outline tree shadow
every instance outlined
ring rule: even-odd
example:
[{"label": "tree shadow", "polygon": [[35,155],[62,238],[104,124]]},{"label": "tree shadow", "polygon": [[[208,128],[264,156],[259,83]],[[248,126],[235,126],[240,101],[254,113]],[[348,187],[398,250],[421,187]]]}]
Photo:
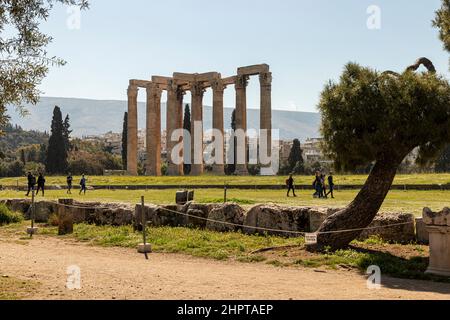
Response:
[{"label": "tree shadow", "polygon": [[429,264],[429,258],[418,256],[407,258],[399,257],[388,252],[381,251],[353,246],[350,246],[351,249],[357,252],[366,254],[358,262],[358,266],[363,270],[367,270],[368,267],[374,265],[380,267],[382,274],[382,286],[393,289],[421,292],[431,292],[444,294],[448,294],[450,300],[450,277],[444,277],[433,275],[425,274]]}]

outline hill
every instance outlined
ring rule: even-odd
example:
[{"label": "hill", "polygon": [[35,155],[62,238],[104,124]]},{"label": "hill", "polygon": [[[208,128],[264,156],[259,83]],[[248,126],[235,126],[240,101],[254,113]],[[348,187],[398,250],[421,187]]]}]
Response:
[{"label": "hill", "polygon": [[0,150],[5,154],[15,152],[22,147],[26,147],[32,145],[38,145],[47,143],[49,138],[48,134],[34,130],[24,130],[21,126],[8,124],[2,130],[5,134],[0,136]]},{"label": "hill", "polygon": [[[14,111],[14,108],[9,107],[9,114],[11,117],[11,123],[17,124],[27,130],[49,131],[54,106],[57,105],[61,108],[64,115],[69,113],[74,136],[81,137],[87,135],[95,135],[105,133],[109,131],[117,132],[121,132],[122,128],[123,113],[127,108],[127,102],[114,100],[98,100],[67,98],[42,97],[40,102],[35,106],[27,106],[30,114],[23,118]],[[295,138],[299,138],[303,141],[309,137],[316,137],[319,135],[318,130],[320,123],[320,115],[317,113],[297,112],[273,110],[273,128],[280,128],[280,138],[284,140],[290,140]],[[248,128],[259,128],[259,110],[255,109],[248,109]],[[204,106],[204,124],[206,130],[212,127],[212,108],[209,106]],[[145,124],[145,103],[139,103],[139,126],[142,128]],[[231,108],[225,108],[225,127],[229,129],[232,110]],[[165,107],[165,102],[162,105],[162,124],[164,129],[166,116]]]}]

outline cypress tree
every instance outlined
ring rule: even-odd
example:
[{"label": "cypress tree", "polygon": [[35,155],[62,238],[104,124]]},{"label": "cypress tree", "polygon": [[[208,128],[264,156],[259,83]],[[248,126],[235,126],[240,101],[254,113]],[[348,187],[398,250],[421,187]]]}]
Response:
[{"label": "cypress tree", "polygon": [[70,120],[69,115],[67,115],[63,123],[63,131],[64,145],[67,153],[70,149],[70,135],[72,132],[72,130],[70,130]]},{"label": "cypress tree", "polygon": [[[191,141],[185,137],[184,142],[184,155],[185,153],[184,161],[185,159],[184,168],[184,173],[185,175],[189,175],[191,171],[191,164],[186,163],[187,157],[186,155],[190,155],[191,151],[190,149]],[[183,129],[190,133],[191,133],[191,117],[190,108],[189,104],[186,104],[184,112],[183,127]]]},{"label": "cypress tree", "polygon": [[[233,145],[233,159],[234,159],[233,163],[228,163],[226,166],[226,173],[227,175],[231,175],[235,172],[236,168],[237,156],[237,146],[236,135],[235,137],[234,132],[236,129],[236,121],[235,110],[233,110],[231,118],[231,128],[233,132],[233,133],[230,137],[230,141],[229,146]],[[233,141],[234,139],[234,143],[230,143]]]},{"label": "cypress tree", "polygon": [[53,117],[51,127],[51,133],[47,150],[46,167],[47,172],[51,174],[62,174],[66,172],[68,167],[67,156],[67,152],[64,135],[64,127],[61,110],[58,106],[55,106],[53,113]]},{"label": "cypress tree", "polygon": [[304,164],[303,153],[300,142],[297,138],[293,141],[293,145],[291,149],[290,154],[288,158],[288,164],[291,171],[298,174],[299,173],[303,173],[304,169]]},{"label": "cypress tree", "polygon": [[127,133],[128,135],[128,112],[125,112],[124,115],[123,123],[122,140],[122,154],[121,152],[122,158],[123,170],[126,170],[127,168],[127,154],[128,138]]}]

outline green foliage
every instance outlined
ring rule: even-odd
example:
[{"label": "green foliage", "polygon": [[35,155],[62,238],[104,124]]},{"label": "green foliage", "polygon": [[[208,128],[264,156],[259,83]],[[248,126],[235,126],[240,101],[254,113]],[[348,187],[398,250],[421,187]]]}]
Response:
[{"label": "green foliage", "polygon": [[121,151],[122,160],[123,170],[127,170],[127,166],[128,142],[128,112],[125,112],[124,115],[123,123],[122,138],[122,153]]},{"label": "green foliage", "polygon": [[321,131],[324,137],[326,150],[330,157],[335,160],[337,168],[341,170],[352,170],[360,166],[364,166],[381,159],[390,159],[398,165],[414,148],[419,147],[419,159],[421,163],[426,163],[434,158],[450,139],[450,86],[447,80],[433,73],[418,74],[408,71],[396,76],[389,73],[383,73],[352,63],[348,63],[338,83],[330,82],[322,92],[319,107],[322,114],[322,124]]},{"label": "green foliage", "polygon": [[62,133],[64,142],[64,146],[66,151],[70,150],[71,147],[70,142],[70,135],[72,132],[72,130],[70,128],[70,120],[69,115],[66,115],[66,117],[64,121],[62,126],[63,130]]},{"label": "green foliage", "polygon": [[23,217],[20,213],[13,212],[7,208],[5,204],[0,204],[0,226],[13,223],[18,223],[22,221],[23,221]]},{"label": "green foliage", "polygon": [[292,147],[288,158],[288,164],[293,172],[296,167],[299,172],[294,172],[297,173],[303,173],[304,169],[303,164],[304,164],[303,155],[303,151],[302,151],[300,142],[298,139],[294,139]]},{"label": "green foliage", "polygon": [[[190,108],[189,104],[186,104],[185,106],[183,122],[183,129],[190,133],[191,131],[191,117]],[[190,153],[185,153],[185,159],[184,157],[185,162],[184,165],[184,173],[185,175],[189,175],[191,171],[191,164],[187,163],[187,162],[186,155],[191,153],[189,152]],[[185,139],[184,145],[184,149],[186,150],[190,150],[190,141],[189,139]]]},{"label": "green foliage", "polygon": [[54,65],[58,66],[66,64],[63,60],[53,57],[49,57],[46,48],[48,44],[52,41],[51,37],[39,31],[40,23],[47,19],[52,8],[55,3],[78,5],[82,8],[88,8],[87,0],[28,0],[26,1],[0,1],[0,54],[1,58],[0,71],[0,81],[2,89],[0,93],[0,127],[6,123],[6,106],[10,104],[15,105],[20,112],[25,113],[23,103],[30,103],[35,104],[39,99],[40,93],[37,87],[48,73],[48,67]]},{"label": "green foliage", "polygon": [[435,171],[439,173],[450,172],[450,143],[443,151],[442,153],[436,162],[435,169]]},{"label": "green foliage", "polygon": [[450,0],[443,0],[441,8],[436,12],[436,17],[433,22],[434,26],[440,29],[440,39],[443,41],[445,49],[450,52]]},{"label": "green foliage", "polygon": [[67,143],[65,136],[65,127],[62,118],[62,114],[60,108],[56,105],[53,112],[53,117],[51,125],[51,134],[48,145],[46,163],[46,169],[49,174],[63,174],[67,172],[68,165],[67,158],[68,150],[66,149]]},{"label": "green foliage", "polygon": [[72,147],[68,155],[68,171],[75,175],[87,174],[88,175],[103,175],[104,170],[121,170],[122,166],[121,157],[112,154],[106,151],[103,144],[99,142],[95,142],[78,139],[73,139],[71,143]]}]

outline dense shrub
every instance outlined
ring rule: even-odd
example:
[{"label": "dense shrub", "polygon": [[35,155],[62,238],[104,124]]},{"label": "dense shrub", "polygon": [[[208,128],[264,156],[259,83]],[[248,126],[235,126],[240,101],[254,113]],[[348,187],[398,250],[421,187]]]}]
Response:
[{"label": "dense shrub", "polygon": [[4,204],[0,204],[0,226],[12,223],[17,223],[23,221],[23,217],[20,213],[13,212]]}]

